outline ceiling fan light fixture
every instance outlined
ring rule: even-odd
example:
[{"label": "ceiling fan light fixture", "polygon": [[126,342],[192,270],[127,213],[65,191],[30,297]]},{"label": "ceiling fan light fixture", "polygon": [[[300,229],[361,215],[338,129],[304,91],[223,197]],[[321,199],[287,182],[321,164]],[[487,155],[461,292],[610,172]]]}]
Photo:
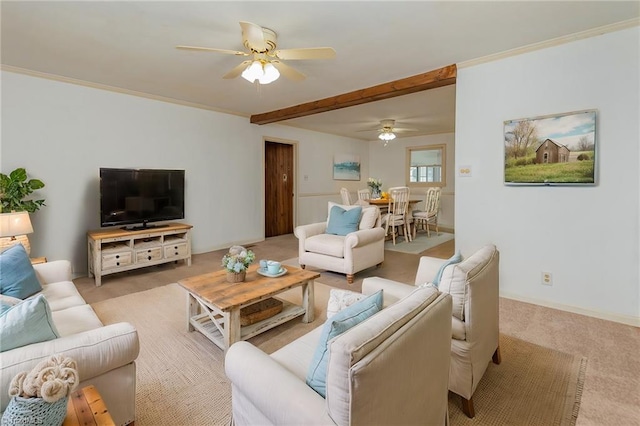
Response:
[{"label": "ceiling fan light fixture", "polygon": [[392,131],[388,131],[386,130],[382,132],[381,132],[378,137],[381,140],[386,141],[390,141],[396,138],[396,136]]},{"label": "ceiling fan light fixture", "polygon": [[256,80],[261,84],[268,84],[278,79],[280,74],[276,68],[269,62],[257,60],[254,60],[241,74],[243,78],[252,83]]}]

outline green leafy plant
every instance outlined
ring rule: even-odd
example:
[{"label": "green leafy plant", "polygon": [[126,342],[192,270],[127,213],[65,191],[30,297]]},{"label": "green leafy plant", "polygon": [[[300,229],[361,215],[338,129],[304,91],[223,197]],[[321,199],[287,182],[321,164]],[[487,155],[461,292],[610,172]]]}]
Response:
[{"label": "green leafy plant", "polygon": [[8,175],[0,173],[0,212],[23,211],[34,212],[44,205],[45,200],[42,199],[38,200],[24,199],[36,190],[43,188],[45,185],[41,180],[35,179],[28,179],[27,173],[24,168],[17,168]]}]

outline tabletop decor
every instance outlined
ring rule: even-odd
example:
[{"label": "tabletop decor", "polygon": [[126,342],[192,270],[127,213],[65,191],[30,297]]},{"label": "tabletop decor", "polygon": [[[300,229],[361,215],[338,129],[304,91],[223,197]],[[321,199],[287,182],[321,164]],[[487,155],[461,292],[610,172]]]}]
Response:
[{"label": "tabletop decor", "polygon": [[246,271],[249,266],[255,259],[255,255],[252,250],[248,250],[241,246],[232,246],[227,254],[224,255],[222,259],[222,266],[226,269],[227,273],[226,280],[231,283],[242,282],[246,279]]},{"label": "tabletop decor", "polygon": [[66,415],[69,396],[79,383],[79,378],[76,361],[70,358],[59,355],[53,355],[41,361],[29,372],[22,372],[18,374],[11,380],[8,393],[11,399],[2,417],[2,424],[43,424],[57,426],[62,424]]},{"label": "tabletop decor", "polygon": [[375,198],[380,198],[381,194],[382,181],[380,179],[370,178],[369,178],[367,182],[368,187],[371,189],[371,193],[372,198],[377,199]]}]

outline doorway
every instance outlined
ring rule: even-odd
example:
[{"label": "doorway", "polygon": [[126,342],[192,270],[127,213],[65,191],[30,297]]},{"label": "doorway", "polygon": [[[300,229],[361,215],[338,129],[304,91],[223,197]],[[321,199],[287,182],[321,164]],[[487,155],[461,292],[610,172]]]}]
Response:
[{"label": "doorway", "polygon": [[293,233],[294,215],[293,199],[294,195],[294,148],[293,144],[269,141],[265,141],[264,151],[265,155],[265,237],[271,237],[286,234]]}]

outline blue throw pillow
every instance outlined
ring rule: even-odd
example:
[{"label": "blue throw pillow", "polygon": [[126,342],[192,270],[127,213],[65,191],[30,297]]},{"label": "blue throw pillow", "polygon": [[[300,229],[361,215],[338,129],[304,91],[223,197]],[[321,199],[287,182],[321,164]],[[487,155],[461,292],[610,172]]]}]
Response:
[{"label": "blue throw pillow", "polygon": [[5,351],[30,344],[51,340],[60,336],[53,322],[49,305],[43,295],[39,294],[16,305],[0,315],[0,353]]},{"label": "blue throw pillow", "polygon": [[443,263],[436,274],[432,282],[433,285],[437,288],[443,273],[446,267],[450,265],[460,263],[462,260],[462,256],[459,250],[454,255]]},{"label": "blue throw pillow", "polygon": [[334,315],[324,323],[318,345],[312,359],[306,378],[306,383],[323,397],[326,397],[326,380],[329,354],[328,343],[331,339],[343,333],[381,310],[383,302],[383,294],[381,290],[340,311]]},{"label": "blue throw pillow", "polygon": [[333,206],[330,211],[326,233],[331,234],[345,236],[350,233],[357,231],[362,211],[362,207],[360,206],[347,210],[344,209],[338,206]]},{"label": "blue throw pillow", "polygon": [[22,300],[17,298],[0,294],[0,315],[8,310],[12,307],[22,302]]},{"label": "blue throw pillow", "polygon": [[42,289],[28,255],[25,250],[22,244],[16,244],[0,254],[0,294],[15,297],[20,299],[24,299],[42,290]]}]

